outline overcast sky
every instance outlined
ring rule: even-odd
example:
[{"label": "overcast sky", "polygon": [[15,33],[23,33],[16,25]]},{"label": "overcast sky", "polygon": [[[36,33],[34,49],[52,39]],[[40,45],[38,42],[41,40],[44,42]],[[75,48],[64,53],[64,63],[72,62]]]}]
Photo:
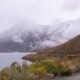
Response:
[{"label": "overcast sky", "polygon": [[28,21],[28,19],[37,24],[50,24],[55,21],[58,20],[74,20],[80,17],[80,0],[0,0],[0,32],[5,30],[9,28],[11,28],[12,25],[20,20],[27,19]]}]

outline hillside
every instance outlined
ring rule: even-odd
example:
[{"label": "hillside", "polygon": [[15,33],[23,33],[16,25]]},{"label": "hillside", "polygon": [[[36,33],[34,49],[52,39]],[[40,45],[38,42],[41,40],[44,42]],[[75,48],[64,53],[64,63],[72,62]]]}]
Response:
[{"label": "hillside", "polygon": [[78,36],[74,38],[63,44],[56,47],[51,48],[40,51],[34,54],[31,54],[24,57],[22,58],[24,59],[32,61],[39,60],[47,58],[50,58],[56,56],[66,56],[64,57],[69,56],[75,57],[75,56],[79,57],[80,55],[80,35],[78,35]]},{"label": "hillside", "polygon": [[63,44],[56,47],[51,48],[43,50],[44,51],[37,52],[40,53],[49,53],[47,52],[51,53],[62,54],[78,54],[79,56],[80,50],[80,35],[78,35],[78,36],[74,38]]}]

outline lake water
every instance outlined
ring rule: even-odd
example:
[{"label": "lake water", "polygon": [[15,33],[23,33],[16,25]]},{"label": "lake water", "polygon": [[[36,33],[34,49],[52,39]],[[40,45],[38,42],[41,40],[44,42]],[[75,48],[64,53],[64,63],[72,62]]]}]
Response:
[{"label": "lake water", "polygon": [[0,53],[0,70],[1,70],[6,67],[8,67],[14,62],[18,62],[19,64],[23,64],[21,63],[25,60],[21,59],[21,58],[26,55],[31,53],[21,53],[15,52],[13,53]]}]

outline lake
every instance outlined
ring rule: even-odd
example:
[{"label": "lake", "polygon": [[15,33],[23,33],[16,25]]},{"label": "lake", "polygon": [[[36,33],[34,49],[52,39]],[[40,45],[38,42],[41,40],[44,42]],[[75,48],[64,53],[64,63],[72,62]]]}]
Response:
[{"label": "lake", "polygon": [[[0,53],[0,70],[1,70],[6,67],[8,67],[14,62],[19,62],[17,63],[22,64],[23,60],[24,61],[26,60],[20,59],[24,56],[29,54],[31,53],[23,53],[16,52],[12,53]],[[28,60],[27,62],[29,63]]]}]

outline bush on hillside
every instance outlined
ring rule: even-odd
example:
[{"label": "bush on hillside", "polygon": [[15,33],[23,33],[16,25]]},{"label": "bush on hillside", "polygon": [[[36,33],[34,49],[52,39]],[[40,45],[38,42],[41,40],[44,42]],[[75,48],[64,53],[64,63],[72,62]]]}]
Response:
[{"label": "bush on hillside", "polygon": [[48,73],[49,74],[53,77],[58,76],[67,76],[71,75],[75,68],[75,64],[74,66],[73,63],[69,60],[64,60],[60,62],[59,62],[55,60],[51,60],[47,59],[49,60],[43,60],[33,63],[35,64],[28,65],[25,63],[24,63],[21,65],[17,64],[19,63],[14,63],[8,68],[6,68],[1,71],[0,72],[0,80],[39,80],[43,78],[47,77]]}]

